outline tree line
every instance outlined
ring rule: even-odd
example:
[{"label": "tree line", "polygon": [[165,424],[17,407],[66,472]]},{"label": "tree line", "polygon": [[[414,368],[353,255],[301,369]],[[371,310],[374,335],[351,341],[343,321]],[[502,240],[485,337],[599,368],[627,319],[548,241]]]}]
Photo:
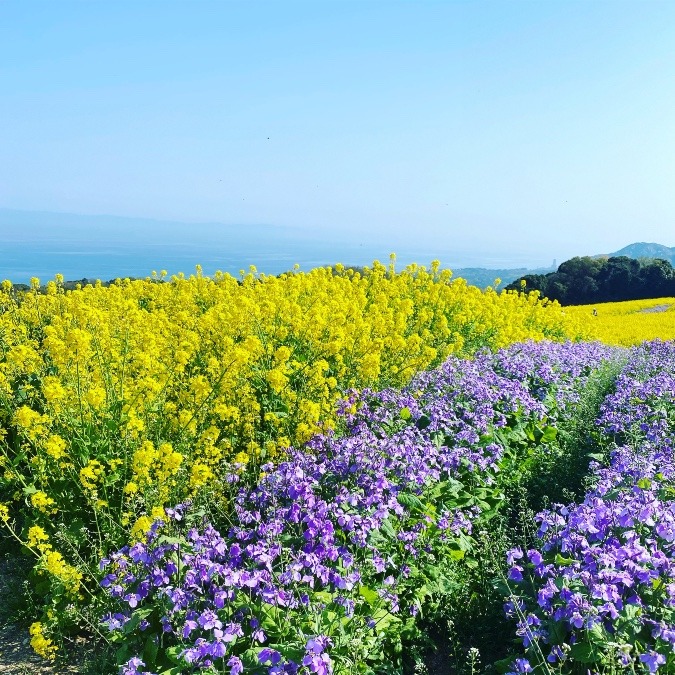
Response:
[{"label": "tree line", "polygon": [[532,274],[523,276],[506,286],[506,290],[539,290],[542,296],[558,301],[563,305],[572,305],[675,296],[675,270],[669,261],[661,259],[636,259],[625,256],[613,257],[592,257],[586,256],[573,258],[560,264],[556,272],[545,274]]}]

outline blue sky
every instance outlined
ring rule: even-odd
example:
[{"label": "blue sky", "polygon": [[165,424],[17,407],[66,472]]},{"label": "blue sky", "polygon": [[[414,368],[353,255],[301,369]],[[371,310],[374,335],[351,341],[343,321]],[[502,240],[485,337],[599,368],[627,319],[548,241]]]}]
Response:
[{"label": "blue sky", "polygon": [[578,255],[612,251],[636,240],[675,244],[675,1],[393,2],[384,1],[242,2],[92,2],[0,0],[0,208],[118,215],[179,221],[292,226],[324,240],[355,238],[390,242],[392,251],[412,245],[494,255],[507,249],[537,265]]}]

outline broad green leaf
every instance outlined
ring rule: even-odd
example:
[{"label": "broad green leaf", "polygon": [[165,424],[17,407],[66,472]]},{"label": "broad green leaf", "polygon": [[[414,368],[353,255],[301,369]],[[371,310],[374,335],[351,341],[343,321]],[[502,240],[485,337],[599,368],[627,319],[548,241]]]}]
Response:
[{"label": "broad green leaf", "polygon": [[571,659],[580,663],[594,663],[597,659],[597,654],[595,649],[591,644],[585,643],[577,643],[571,647],[570,654]]},{"label": "broad green leaf", "polygon": [[366,586],[362,585],[359,588],[359,593],[366,601],[371,607],[379,603],[380,602],[380,598],[376,591]]},{"label": "broad green leaf", "polygon": [[552,443],[556,440],[558,431],[554,426],[548,426],[543,430],[543,434],[541,438],[541,442],[546,443]]}]

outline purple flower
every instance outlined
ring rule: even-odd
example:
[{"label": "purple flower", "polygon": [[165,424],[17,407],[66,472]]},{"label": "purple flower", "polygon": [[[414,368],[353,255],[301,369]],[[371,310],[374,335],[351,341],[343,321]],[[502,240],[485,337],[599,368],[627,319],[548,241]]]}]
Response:
[{"label": "purple flower", "polygon": [[236,656],[233,656],[228,660],[227,665],[230,666],[230,671],[229,675],[239,675],[243,672],[244,668],[242,661]]},{"label": "purple flower", "polygon": [[646,653],[640,655],[639,659],[643,663],[648,667],[650,673],[657,672],[658,668],[662,665],[666,663],[666,659],[663,655],[652,650]]},{"label": "purple flower", "polygon": [[279,663],[281,659],[281,655],[276,650],[268,648],[263,648],[258,654],[258,660],[262,665],[269,663],[272,665],[275,665]]},{"label": "purple flower", "polygon": [[534,672],[528,660],[523,658],[517,658],[513,664],[514,670],[508,671],[506,675],[518,675],[524,673],[529,673]]},{"label": "purple flower", "polygon": [[508,565],[513,566],[516,560],[522,559],[524,555],[522,549],[518,547],[511,549],[507,552],[506,556]]}]

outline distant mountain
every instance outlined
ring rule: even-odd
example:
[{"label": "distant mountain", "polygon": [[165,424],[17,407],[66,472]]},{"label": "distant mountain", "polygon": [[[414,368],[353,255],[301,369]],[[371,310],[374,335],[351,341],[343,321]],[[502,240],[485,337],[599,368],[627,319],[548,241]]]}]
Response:
[{"label": "distant mountain", "polygon": [[669,247],[655,243],[638,242],[626,246],[618,251],[609,254],[593,257],[614,257],[625,256],[636,259],[642,258],[663,259],[668,261],[675,266],[675,247]]}]

